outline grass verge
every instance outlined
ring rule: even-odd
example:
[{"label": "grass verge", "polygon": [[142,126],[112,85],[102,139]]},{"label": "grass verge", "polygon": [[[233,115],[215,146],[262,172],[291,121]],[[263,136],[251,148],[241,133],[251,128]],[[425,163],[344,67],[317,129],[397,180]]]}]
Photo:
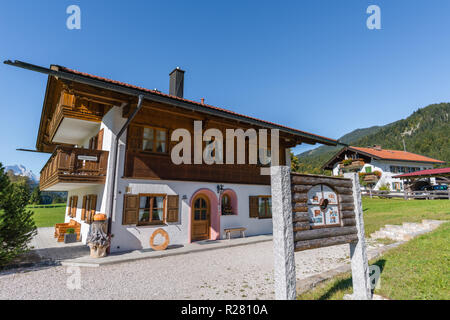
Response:
[{"label": "grass verge", "polygon": [[27,209],[34,212],[33,218],[37,227],[53,227],[56,223],[60,223],[64,222],[66,204],[64,203],[62,204],[58,204],[46,206],[47,205],[35,206],[27,206]]},{"label": "grass verge", "polygon": [[393,199],[384,199],[363,197],[363,205],[365,229],[366,237],[387,224],[401,224],[404,222],[420,222],[424,219],[446,220],[450,220],[450,200],[415,200]]},{"label": "grass verge", "polygon": [[[381,257],[369,263],[376,264],[381,268],[381,278],[380,289],[376,289],[375,293],[391,299],[400,300],[450,300],[450,268],[450,246],[448,245],[450,237],[450,223],[445,223],[433,232],[420,236],[388,252]],[[341,300],[345,294],[352,292],[352,285],[351,274],[344,274],[321,284],[314,289],[299,296],[299,300]]]}]

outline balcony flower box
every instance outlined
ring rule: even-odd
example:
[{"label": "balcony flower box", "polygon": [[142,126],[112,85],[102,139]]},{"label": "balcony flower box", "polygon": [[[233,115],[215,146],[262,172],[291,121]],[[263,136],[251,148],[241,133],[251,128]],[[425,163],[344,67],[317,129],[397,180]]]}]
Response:
[{"label": "balcony flower box", "polygon": [[77,233],[75,233],[75,229],[71,228],[70,228],[68,229],[67,229],[65,234],[64,235],[64,243],[73,243],[77,241]]},{"label": "balcony flower box", "polygon": [[340,162],[341,169],[345,170],[346,171],[357,171],[361,169],[364,165],[365,164],[364,160],[360,159],[347,159]]},{"label": "balcony flower box", "polygon": [[373,172],[363,172],[359,173],[360,181],[364,182],[364,184],[376,184],[381,177],[382,173],[379,171],[377,170]]},{"label": "balcony flower box", "polygon": [[365,182],[377,182],[379,180],[378,176],[377,176],[374,174],[369,174],[365,175],[363,179],[364,179]]}]

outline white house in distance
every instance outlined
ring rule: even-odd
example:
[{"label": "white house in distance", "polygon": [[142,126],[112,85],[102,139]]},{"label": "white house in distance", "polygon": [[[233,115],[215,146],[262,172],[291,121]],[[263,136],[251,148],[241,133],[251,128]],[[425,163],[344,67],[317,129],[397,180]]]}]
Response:
[{"label": "white house in distance", "polygon": [[[149,241],[154,231],[161,228],[167,232],[170,238],[170,245],[186,244],[197,240],[212,240],[224,238],[226,228],[246,228],[246,235],[272,234],[270,175],[261,175],[262,163],[248,164],[249,150],[253,146],[245,136],[234,137],[234,164],[227,164],[226,153],[223,164],[174,164],[170,153],[179,142],[170,140],[175,129],[184,129],[194,136],[194,122],[201,122],[204,131],[210,128],[220,130],[225,138],[226,129],[242,129],[243,133],[250,129],[267,129],[267,154],[275,154],[271,147],[271,129],[279,130],[279,156],[281,165],[290,165],[290,149],[301,143],[337,145],[338,141],[240,114],[200,102],[188,100],[183,97],[184,71],[177,68],[170,73],[170,85],[169,94],[147,89],[53,65],[49,69],[18,61],[5,61],[10,65],[47,74],[48,78],[36,147],[37,151],[51,153],[50,157],[41,172],[40,189],[48,191],[69,191],[65,222],[75,219],[81,226],[81,239],[85,243],[95,213],[105,213],[108,218],[108,234],[111,239],[111,252],[150,248]],[[245,164],[237,164],[236,146],[239,141],[245,146]],[[202,139],[198,144],[204,148],[213,141]],[[191,156],[193,161],[195,153],[192,148]]]},{"label": "white house in distance", "polygon": [[[381,146],[376,145],[372,147],[357,147],[349,146],[344,148],[331,158],[327,163],[323,165],[322,169],[331,170],[333,175],[340,175],[345,167],[358,169],[363,178],[366,182],[370,182],[373,190],[377,190],[383,185],[388,184],[391,191],[404,191],[402,179],[392,177],[402,173],[406,173],[429,169],[433,169],[433,165],[445,163],[442,161],[405,151],[381,149]],[[382,174],[380,176],[374,175],[378,172]]]}]

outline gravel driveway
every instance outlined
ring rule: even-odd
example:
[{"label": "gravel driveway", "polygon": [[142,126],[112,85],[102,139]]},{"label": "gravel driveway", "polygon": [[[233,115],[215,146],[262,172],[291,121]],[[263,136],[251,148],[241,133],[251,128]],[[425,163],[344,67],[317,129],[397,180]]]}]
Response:
[{"label": "gravel driveway", "polygon": [[[74,268],[58,266],[0,273],[0,299],[274,299],[272,241],[235,247],[187,254],[120,264],[103,266],[98,268],[78,268],[81,275],[81,289],[69,289],[67,285],[68,279],[73,279]],[[297,278],[301,279],[349,263],[349,245],[341,245],[295,253]]]}]

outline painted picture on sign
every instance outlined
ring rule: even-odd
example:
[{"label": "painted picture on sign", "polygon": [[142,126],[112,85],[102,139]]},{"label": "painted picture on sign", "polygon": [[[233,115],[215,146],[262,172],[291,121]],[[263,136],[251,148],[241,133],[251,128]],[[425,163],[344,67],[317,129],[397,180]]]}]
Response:
[{"label": "painted picture on sign", "polygon": [[332,226],[340,225],[340,217],[339,212],[337,195],[331,187],[321,184],[311,187],[307,195],[308,202],[307,202],[310,221],[311,228],[317,227]]}]

